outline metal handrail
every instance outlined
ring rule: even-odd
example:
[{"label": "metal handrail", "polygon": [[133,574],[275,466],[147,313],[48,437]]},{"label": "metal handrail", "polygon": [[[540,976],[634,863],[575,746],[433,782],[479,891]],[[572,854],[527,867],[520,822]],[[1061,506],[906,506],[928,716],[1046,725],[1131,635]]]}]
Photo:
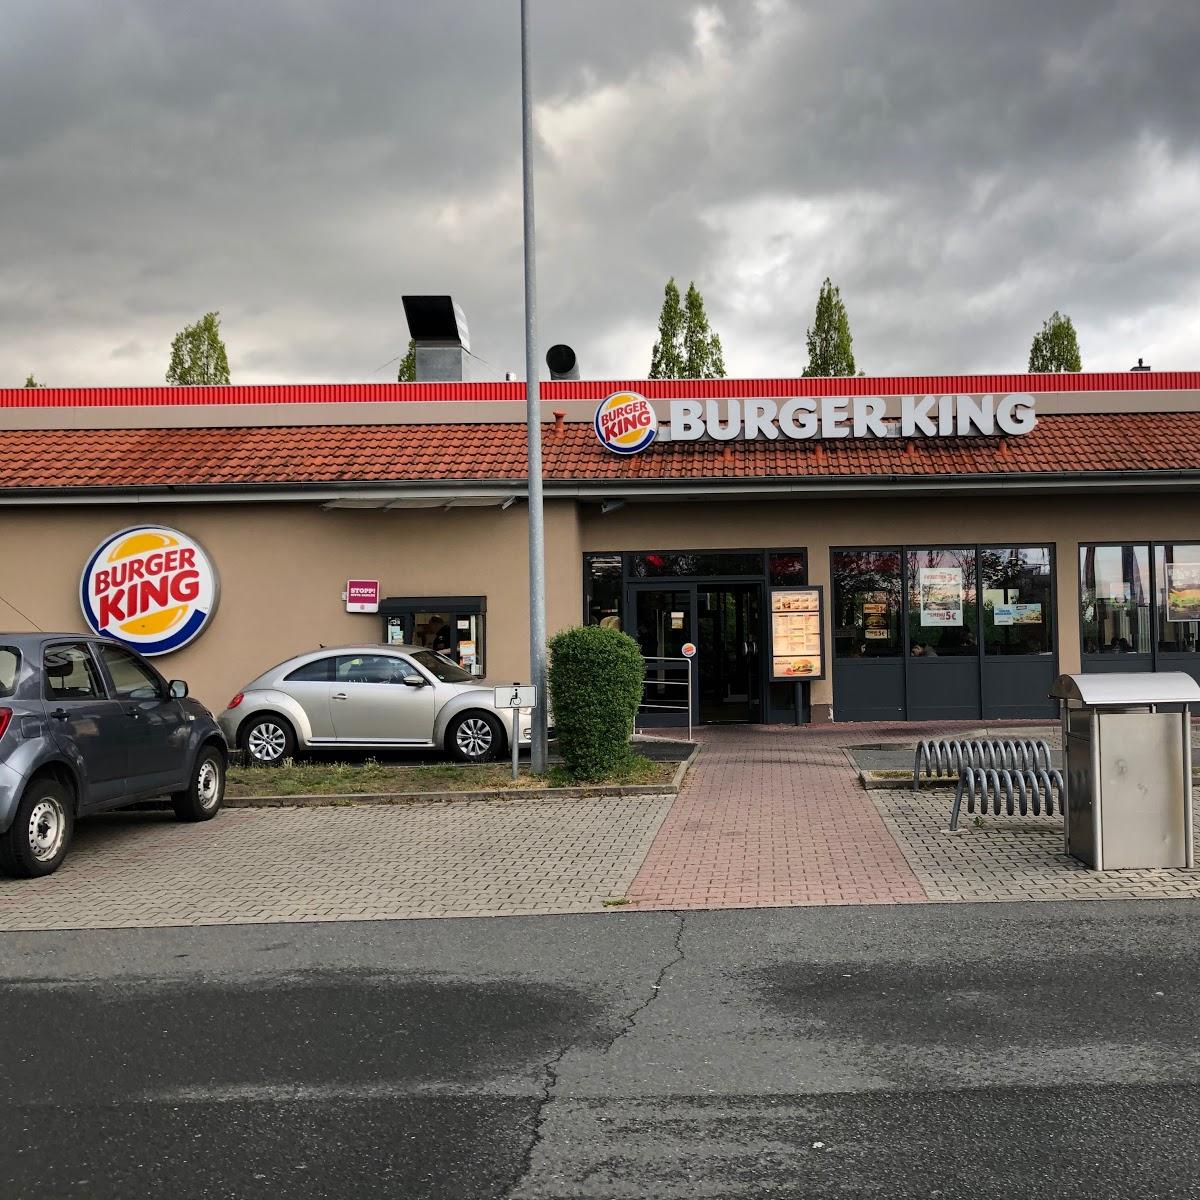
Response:
[{"label": "metal handrail", "polygon": [[[659,679],[655,685],[660,687],[679,686],[686,687],[686,707],[688,734],[688,741],[692,741],[693,727],[693,658],[678,656],[642,656],[646,663],[683,663],[686,667],[686,679]],[[656,709],[671,712],[685,711],[682,706],[674,704],[658,704],[643,701],[638,704],[639,712],[643,709]]]}]

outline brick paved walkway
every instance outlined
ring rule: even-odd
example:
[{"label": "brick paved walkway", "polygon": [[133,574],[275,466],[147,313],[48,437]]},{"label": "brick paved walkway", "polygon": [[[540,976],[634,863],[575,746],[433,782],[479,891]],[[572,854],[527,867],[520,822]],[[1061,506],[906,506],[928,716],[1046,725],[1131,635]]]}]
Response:
[{"label": "brick paved walkway", "polygon": [[562,801],[523,801],[343,808],[228,810],[211,823],[184,825],[152,811],[121,814],[81,821],[72,853],[57,873],[39,881],[0,880],[0,930],[189,925],[598,911],[605,900],[623,897],[671,803],[671,797],[628,797]]},{"label": "brick paved walkway", "polygon": [[926,899],[924,889],[858,781],[841,748],[848,743],[914,737],[912,726],[835,727],[830,729],[743,726],[700,729],[701,753],[628,893],[637,908],[698,908],[911,902]]}]

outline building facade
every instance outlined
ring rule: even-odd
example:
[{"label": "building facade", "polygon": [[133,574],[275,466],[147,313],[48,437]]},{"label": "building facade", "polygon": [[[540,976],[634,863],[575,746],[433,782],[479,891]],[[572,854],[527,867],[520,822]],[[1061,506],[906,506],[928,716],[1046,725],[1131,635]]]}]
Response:
[{"label": "building facade", "polygon": [[[647,715],[666,724],[682,720],[680,680],[692,669],[697,721],[805,722],[1050,716],[1049,681],[1063,671],[1183,670],[1200,675],[1200,372],[1093,375],[551,383],[543,385],[547,606],[550,631],[583,621],[614,624],[638,639],[648,664]],[[415,640],[451,651],[473,672],[508,681],[529,673],[523,384],[446,383],[227,388],[0,390],[0,629],[83,629],[85,618],[162,655],[159,665],[215,708],[268,665],[318,645]],[[378,583],[378,604],[354,605],[348,582]],[[185,550],[194,544],[208,561],[211,576],[193,573]]]}]

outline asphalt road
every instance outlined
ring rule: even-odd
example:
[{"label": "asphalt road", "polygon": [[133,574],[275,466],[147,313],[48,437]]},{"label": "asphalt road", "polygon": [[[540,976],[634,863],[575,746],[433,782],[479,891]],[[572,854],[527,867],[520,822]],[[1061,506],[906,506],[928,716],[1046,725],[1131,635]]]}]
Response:
[{"label": "asphalt road", "polygon": [[964,905],[490,919],[0,935],[0,1197],[104,1200],[279,1197],[689,1197],[1177,1197],[1199,1195],[1200,907],[1188,901],[1068,904]]}]

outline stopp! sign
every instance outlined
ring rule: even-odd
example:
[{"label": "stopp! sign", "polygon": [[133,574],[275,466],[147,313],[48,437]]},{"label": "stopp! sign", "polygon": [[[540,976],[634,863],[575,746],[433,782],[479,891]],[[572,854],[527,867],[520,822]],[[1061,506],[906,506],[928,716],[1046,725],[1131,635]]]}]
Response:
[{"label": "stopp! sign", "polygon": [[148,525],[125,529],[109,537],[93,552],[82,574],[80,588],[81,611],[93,632],[119,640],[147,656],[163,655],[187,645],[205,629],[215,610],[218,593],[218,578],[213,564],[201,546],[186,534],[166,526]]}]

